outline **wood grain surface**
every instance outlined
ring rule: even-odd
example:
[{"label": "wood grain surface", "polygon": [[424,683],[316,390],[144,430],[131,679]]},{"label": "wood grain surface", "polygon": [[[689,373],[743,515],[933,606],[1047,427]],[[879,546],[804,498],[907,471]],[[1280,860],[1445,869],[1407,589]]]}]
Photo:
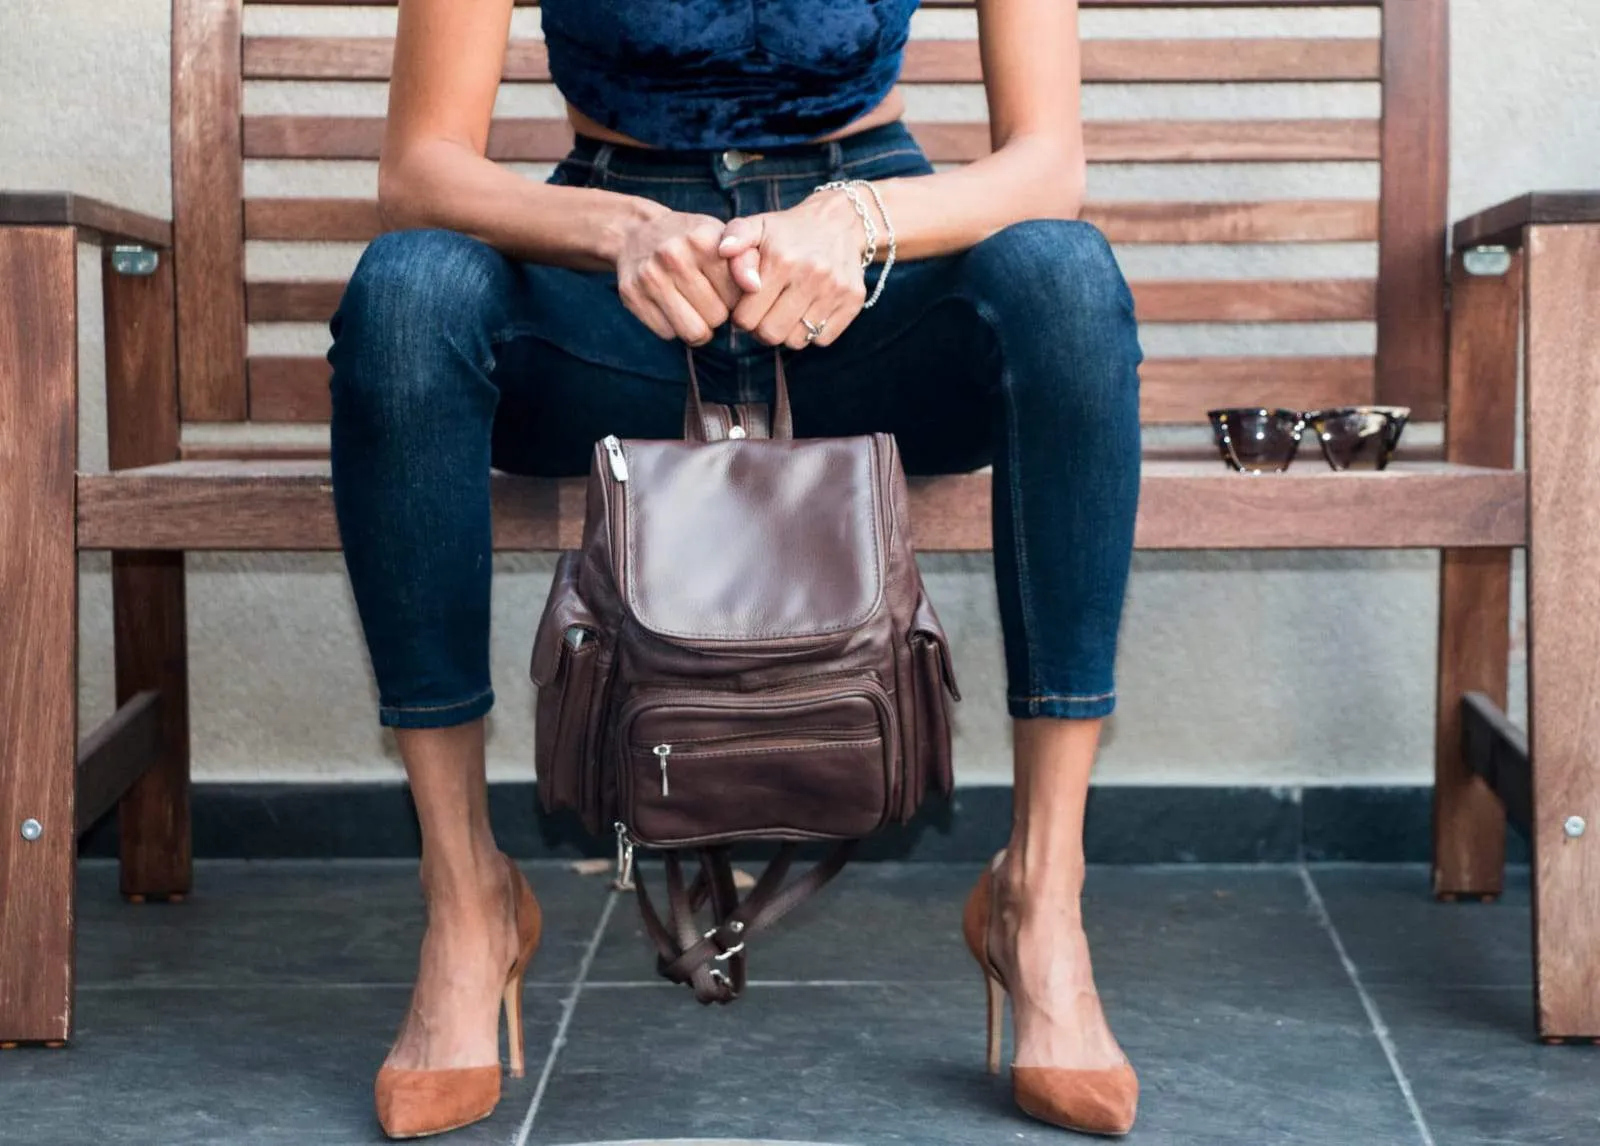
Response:
[{"label": "wood grain surface", "polygon": [[244,370],[246,335],[244,317],[243,168],[240,131],[242,88],[240,60],[241,0],[173,0],[171,140],[181,393],[184,418],[197,421],[242,420],[246,409]]},{"label": "wood grain surface", "polygon": [[1416,420],[1435,420],[1442,415],[1446,361],[1445,297],[1449,162],[1449,24],[1447,0],[1392,0],[1383,7],[1384,64],[1378,307],[1378,398],[1384,403],[1410,406]]},{"label": "wood grain surface", "polygon": [[[159,749],[154,764],[127,790],[119,809],[120,884],[125,894],[155,897],[187,893],[192,882],[189,794],[190,752],[184,566],[183,553],[133,549],[112,556],[112,586],[117,700],[121,704],[148,690],[160,694]],[[178,457],[180,432],[173,318],[173,273],[168,260],[150,277],[118,276],[107,261],[103,269],[107,355],[107,412],[110,464],[113,470],[172,461]]]},{"label": "wood grain surface", "polygon": [[170,222],[96,199],[67,192],[12,192],[0,190],[0,225],[56,226],[65,225],[77,228],[81,238],[104,243],[129,243],[161,248],[171,246],[172,228]]},{"label": "wood grain surface", "polygon": [[[1136,544],[1145,549],[1499,547],[1521,544],[1525,534],[1526,482],[1520,473],[1429,463],[1397,463],[1384,473],[1336,473],[1314,464],[1298,466],[1284,475],[1253,477],[1234,473],[1212,458],[1166,460],[1157,456],[1146,459]],[[86,548],[114,548],[132,543],[165,548],[326,550],[338,547],[326,460],[299,461],[198,461],[79,479],[79,543]],[[583,507],[582,480],[544,481],[496,476],[496,547],[513,550],[571,548],[579,542]],[[915,542],[927,550],[979,550],[989,548],[989,476],[976,473],[911,481]]]},{"label": "wood grain surface", "polygon": [[[1081,217],[1100,228],[1112,242],[1126,244],[1345,242],[1374,242],[1378,234],[1376,201],[1349,199],[1298,199],[1243,202],[1103,202],[1086,204]],[[245,201],[245,232],[249,240],[325,242],[368,242],[383,231],[375,199],[309,198],[253,198]]]},{"label": "wood grain surface", "polygon": [[1532,192],[1509,200],[1462,219],[1455,224],[1453,236],[1456,247],[1462,248],[1485,245],[1521,246],[1525,228],[1532,225],[1571,223],[1600,223],[1600,190]]},{"label": "wood grain surface", "polygon": [[138,694],[120,706],[115,713],[83,740],[77,752],[75,830],[80,836],[114,807],[130,787],[149,769],[159,756],[161,740],[160,695],[153,690]]},{"label": "wood grain surface", "polygon": [[[1478,691],[1503,709],[1507,702],[1511,600],[1511,553],[1508,549],[1444,550],[1441,561],[1435,757],[1433,891],[1440,896],[1499,895],[1503,885],[1506,817],[1501,802],[1471,767],[1464,754],[1461,719],[1463,694]],[[1517,419],[1517,374],[1523,277],[1519,259],[1505,275],[1485,277],[1468,274],[1458,253],[1453,264],[1445,448],[1447,461],[1509,469],[1514,463]]]},{"label": "wood grain surface", "polygon": [[[1084,124],[1088,161],[1130,163],[1212,162],[1376,161],[1380,156],[1379,120],[1330,118],[1297,120],[1098,120]],[[322,159],[377,160],[384,124],[380,117],[252,115],[243,119],[243,154],[250,159]],[[500,118],[491,128],[486,152],[497,161],[553,162],[565,156],[572,145],[571,129],[563,118]],[[985,156],[993,150],[987,123],[921,122],[909,127],[933,162],[966,162]]]},{"label": "wood grain surface", "polygon": [[1372,358],[1366,357],[1246,357],[1148,358],[1141,366],[1141,421],[1147,424],[1189,424],[1206,422],[1211,409],[1259,406],[1303,410],[1371,403],[1373,390]]},{"label": "wood grain surface", "polygon": [[[1600,725],[1600,435],[1600,225],[1541,225],[1529,228],[1526,240],[1526,453],[1530,476],[1529,603],[1529,720],[1533,781],[1534,909],[1539,1033],[1546,1037],[1600,1037]],[[1583,836],[1568,836],[1563,825],[1571,816],[1583,817],[1588,827]]]},{"label": "wood grain surface", "polygon": [[[0,229],[0,790],[0,1042],[65,1040],[71,1032],[74,959],[77,565],[74,543],[74,473],[76,461],[77,255],[75,231],[69,227]],[[30,843],[19,830],[27,818],[40,822],[43,835]]]},{"label": "wood grain surface", "polygon": [[[1375,311],[1376,285],[1373,280],[1351,279],[1252,280],[1223,279],[1190,281],[1147,280],[1130,284],[1141,323],[1230,323],[1356,321],[1373,319]],[[247,315],[251,323],[301,322],[323,324],[334,314],[346,285],[340,281],[260,281],[246,284]]]},{"label": "wood grain surface", "polygon": [[[1373,361],[1366,356],[1222,356],[1148,359],[1141,366],[1141,420],[1148,424],[1201,423],[1211,408],[1261,405],[1300,409],[1369,403],[1373,400]],[[327,422],[331,416],[329,365],[324,357],[260,356],[249,359],[250,419],[265,423]]]},{"label": "wood grain surface", "polygon": [[[1266,82],[1371,81],[1380,77],[1380,43],[1377,39],[1276,37],[1263,39],[1088,39],[1083,42],[1082,72],[1085,83]],[[301,81],[387,81],[393,72],[394,40],[386,37],[247,36],[243,42],[243,75],[246,80]],[[970,39],[914,39],[906,45],[900,79],[902,83],[970,83],[982,80],[977,41]],[[510,82],[550,82],[548,56],[543,40],[515,39],[509,42],[501,77]]]},{"label": "wood grain surface", "polygon": [[1526,837],[1532,834],[1532,781],[1526,731],[1510,719],[1499,706],[1483,693],[1466,693],[1459,702],[1462,751],[1468,766],[1494,793],[1503,807],[1504,819]]}]

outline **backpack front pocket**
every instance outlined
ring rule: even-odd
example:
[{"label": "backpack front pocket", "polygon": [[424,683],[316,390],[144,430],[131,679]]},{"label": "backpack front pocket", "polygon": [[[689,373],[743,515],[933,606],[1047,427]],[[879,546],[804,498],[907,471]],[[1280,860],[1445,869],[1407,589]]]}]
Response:
[{"label": "backpack front pocket", "polygon": [[869,678],[836,678],[753,693],[647,689],[635,695],[622,712],[618,745],[623,817],[632,836],[645,845],[672,847],[757,837],[794,840],[859,838],[871,834],[890,818],[897,747],[887,694]]}]

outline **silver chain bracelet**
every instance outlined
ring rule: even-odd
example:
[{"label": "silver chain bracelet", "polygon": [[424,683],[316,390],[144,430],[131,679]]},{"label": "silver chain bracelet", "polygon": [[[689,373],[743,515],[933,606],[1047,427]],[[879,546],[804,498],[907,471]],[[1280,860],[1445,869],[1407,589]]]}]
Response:
[{"label": "silver chain bracelet", "polygon": [[873,183],[863,180],[845,180],[826,183],[815,188],[814,193],[836,190],[844,194],[862,221],[866,237],[861,266],[864,272],[876,259],[878,244],[877,228],[856,188],[865,186],[871,195],[883,221],[888,241],[888,249],[884,266],[872,294],[863,304],[863,310],[869,309],[879,300],[897,255],[896,234],[884,201],[878,189]]},{"label": "silver chain bracelet", "polygon": [[865,234],[865,243],[861,265],[863,271],[875,261],[877,248],[877,229],[864,202],[856,190],[859,181],[833,181],[814,188],[814,193],[836,190],[842,192],[855,211],[862,222]]}]

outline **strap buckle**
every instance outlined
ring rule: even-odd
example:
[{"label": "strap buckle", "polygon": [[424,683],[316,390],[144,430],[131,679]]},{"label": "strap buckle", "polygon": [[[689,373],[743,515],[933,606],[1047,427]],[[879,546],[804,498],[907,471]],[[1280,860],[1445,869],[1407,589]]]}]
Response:
[{"label": "strap buckle", "polygon": [[[713,959],[718,962],[725,962],[746,949],[746,942],[741,940],[735,946],[721,950]],[[721,942],[718,937],[721,930],[720,926],[712,928],[704,933],[702,938],[711,941],[721,947]],[[735,936],[742,934],[745,928],[745,923],[734,919],[726,925]]]}]

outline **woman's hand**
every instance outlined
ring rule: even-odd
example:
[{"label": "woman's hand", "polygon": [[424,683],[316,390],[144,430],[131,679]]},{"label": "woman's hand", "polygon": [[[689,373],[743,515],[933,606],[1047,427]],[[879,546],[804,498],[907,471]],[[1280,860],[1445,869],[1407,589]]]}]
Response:
[{"label": "woman's hand", "polygon": [[677,338],[694,347],[710,341],[714,330],[728,320],[730,311],[745,293],[735,282],[729,262],[717,251],[724,234],[724,223],[710,216],[668,211],[630,227],[624,235],[616,261],[619,294],[625,306],[662,339]]},{"label": "woman's hand", "polygon": [[835,341],[858,315],[866,296],[861,259],[866,235],[859,217],[841,191],[817,193],[789,210],[738,218],[725,225],[716,250],[731,268],[733,280],[743,294],[732,310],[733,323],[770,345],[801,349],[808,345],[806,319],[822,329],[812,342],[823,347]]}]

